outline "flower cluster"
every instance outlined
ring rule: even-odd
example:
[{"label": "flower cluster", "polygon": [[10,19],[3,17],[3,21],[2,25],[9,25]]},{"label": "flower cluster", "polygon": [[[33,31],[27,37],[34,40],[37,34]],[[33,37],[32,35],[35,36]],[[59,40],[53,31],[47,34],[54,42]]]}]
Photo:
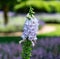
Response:
[{"label": "flower cluster", "polygon": [[5,41],[4,43],[0,43],[0,59],[21,59],[21,55],[20,57],[22,49],[21,45],[18,44],[14,42],[6,43]]},{"label": "flower cluster", "polygon": [[27,19],[24,25],[24,31],[22,35],[22,38],[25,39],[28,37],[29,40],[37,40],[37,39],[36,35],[38,30],[38,24],[39,26],[38,21],[35,17],[31,17],[29,21],[29,19]]},{"label": "flower cluster", "polygon": [[[32,52],[32,58],[30,59],[60,59],[60,37],[43,37],[38,40],[36,45]],[[37,54],[37,52],[38,52],[38,53]]]},{"label": "flower cluster", "polygon": [[[34,17],[30,17],[28,14],[24,25],[23,33],[21,37],[24,39],[18,42],[20,43],[27,39],[27,37],[29,41],[30,40],[32,44],[32,46],[34,46],[36,42],[37,38],[36,36],[38,29],[39,24],[37,19],[33,16]],[[34,41],[34,42],[33,43],[33,41]]]},{"label": "flower cluster", "polygon": [[38,27],[39,23],[37,22],[39,22],[34,16],[33,8],[31,6],[29,12],[27,15],[26,20],[24,25],[24,29],[22,30],[24,30],[22,36],[21,36],[23,40],[19,41],[19,43],[20,43],[26,40],[26,39],[30,40],[33,46],[35,45],[37,39],[36,35],[38,30]]}]

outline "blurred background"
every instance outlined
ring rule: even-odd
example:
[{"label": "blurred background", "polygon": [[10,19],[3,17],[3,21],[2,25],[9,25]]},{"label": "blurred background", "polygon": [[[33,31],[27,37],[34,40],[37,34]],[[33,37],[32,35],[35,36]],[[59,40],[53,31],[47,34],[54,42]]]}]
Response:
[{"label": "blurred background", "polygon": [[22,47],[18,42],[19,42],[20,39],[21,41],[21,37],[20,37],[23,31],[23,30],[24,23],[26,19],[26,15],[28,12],[31,5],[34,9],[36,18],[39,20],[39,31],[37,32],[37,36],[38,38],[36,46],[33,48],[31,59],[60,59],[60,0],[8,0],[10,1],[4,0],[0,0],[0,59],[22,59],[20,55],[21,55]]}]

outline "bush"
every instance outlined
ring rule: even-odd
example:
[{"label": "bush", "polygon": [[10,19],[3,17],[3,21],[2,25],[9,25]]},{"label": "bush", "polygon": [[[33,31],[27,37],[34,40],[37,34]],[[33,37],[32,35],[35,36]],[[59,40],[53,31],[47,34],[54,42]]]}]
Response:
[{"label": "bush", "polygon": [[18,12],[22,12],[23,13],[28,12],[30,5],[33,7],[34,7],[35,11],[38,12],[44,12],[53,13],[57,12],[55,13],[60,13],[60,9],[59,5],[60,7],[60,2],[59,1],[55,2],[57,1],[40,1],[36,0],[38,1],[31,0],[33,1],[29,1],[23,2],[21,3],[16,5],[14,9],[18,11]]}]

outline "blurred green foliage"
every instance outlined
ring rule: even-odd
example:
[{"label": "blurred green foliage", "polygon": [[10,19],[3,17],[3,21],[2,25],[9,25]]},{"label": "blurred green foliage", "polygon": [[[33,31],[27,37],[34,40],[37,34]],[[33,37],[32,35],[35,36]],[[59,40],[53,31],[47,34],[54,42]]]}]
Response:
[{"label": "blurred green foliage", "polygon": [[[30,5],[36,9],[36,11],[40,12],[44,12],[42,11],[50,13],[55,12],[59,13],[60,11],[60,1],[52,0],[8,0],[10,1],[4,0],[0,0],[0,8],[1,10],[3,5],[8,5],[10,8],[10,10],[18,11],[18,10],[22,11],[23,10],[24,12],[29,11],[28,10],[30,6]],[[14,7],[14,8],[11,7],[15,6]],[[22,12],[22,13],[23,13],[23,12]]]},{"label": "blurred green foliage", "polygon": [[[60,12],[60,1],[50,0],[50,1],[43,1],[43,0],[28,0],[24,2],[24,1],[19,4],[18,4],[14,8],[17,11],[18,9],[21,10],[22,9],[22,10],[25,10],[26,9],[27,12],[27,9],[26,9],[27,6],[29,9],[30,5],[37,9],[37,11],[45,11],[45,12],[48,12],[48,13],[55,12],[59,13]],[[25,8],[25,9],[24,8]]]},{"label": "blurred green foliage", "polygon": [[3,6],[8,5],[6,6],[11,7],[23,1],[26,1],[24,0],[0,0],[0,8],[1,10]]},{"label": "blurred green foliage", "polygon": [[12,7],[18,3],[18,1],[16,0],[0,0],[0,9],[4,10],[3,11],[4,19],[4,25],[7,25],[8,21],[8,14],[10,7]]}]

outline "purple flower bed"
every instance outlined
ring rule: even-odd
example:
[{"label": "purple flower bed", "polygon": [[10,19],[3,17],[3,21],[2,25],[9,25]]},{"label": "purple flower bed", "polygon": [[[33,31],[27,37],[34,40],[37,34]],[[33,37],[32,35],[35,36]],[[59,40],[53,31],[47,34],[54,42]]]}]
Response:
[{"label": "purple flower bed", "polygon": [[32,55],[32,59],[60,59],[60,37],[53,37],[49,38],[45,37],[47,38],[42,38],[39,40],[38,40],[35,48],[33,48]]},{"label": "purple flower bed", "polygon": [[0,59],[21,59],[20,55],[21,53],[21,49],[22,51],[21,45],[17,44],[13,42],[11,43],[7,44],[9,43],[4,43],[0,44]]},{"label": "purple flower bed", "polygon": [[[36,46],[34,47],[33,48],[31,59],[60,59],[60,37],[52,37],[48,38],[47,37],[43,38],[39,39],[41,40],[37,40]],[[10,43],[0,43],[0,59],[22,59],[21,56],[22,46],[19,44],[12,42]]]}]

